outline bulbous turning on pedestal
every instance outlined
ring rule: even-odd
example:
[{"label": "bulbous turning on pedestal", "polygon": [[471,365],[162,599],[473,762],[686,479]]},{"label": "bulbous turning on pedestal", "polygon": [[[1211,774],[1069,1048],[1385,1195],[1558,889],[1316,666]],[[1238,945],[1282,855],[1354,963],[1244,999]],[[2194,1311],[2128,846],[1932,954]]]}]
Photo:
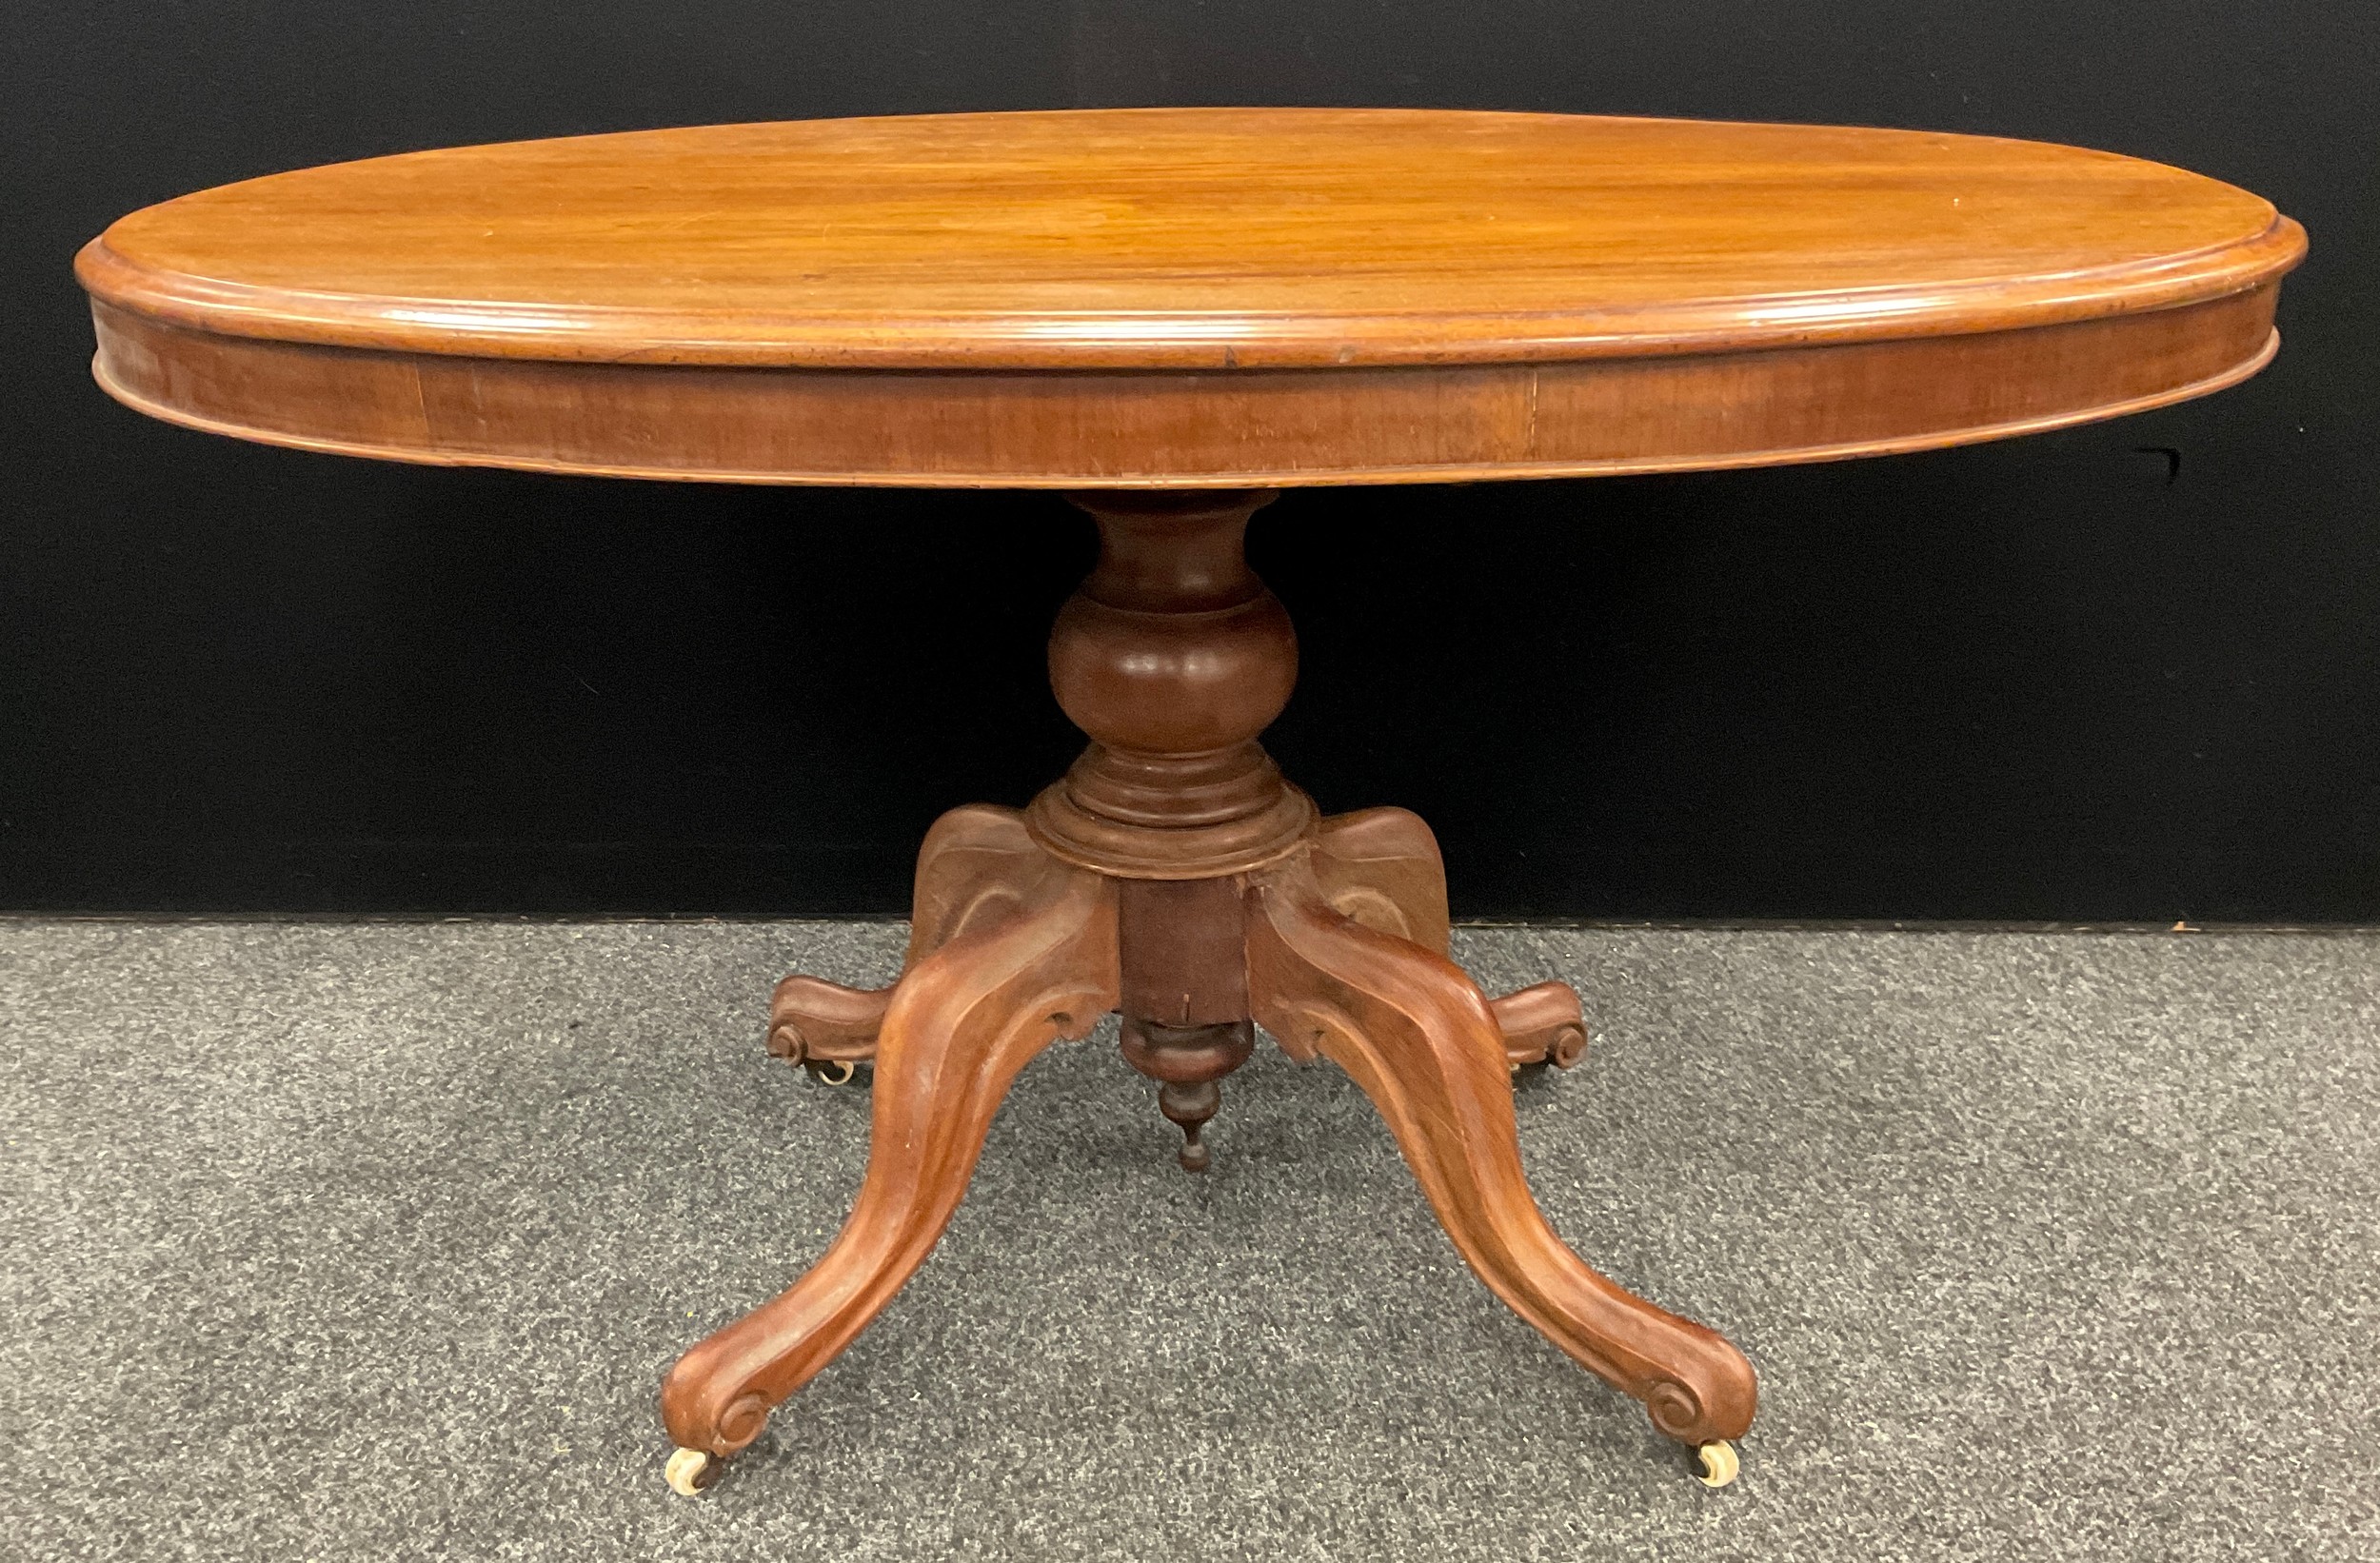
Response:
[{"label": "bulbous turning on pedestal", "polygon": [[1274,496],[1268,491],[1072,495],[1100,524],[1102,548],[1098,565],[1061,611],[1049,645],[1049,674],[1059,704],[1092,742],[1062,782],[1044,791],[1026,812],[1035,839],[1057,857],[1122,879],[1191,879],[1234,874],[1284,857],[1308,836],[1317,817],[1310,799],[1287,783],[1255,740],[1286,705],[1297,673],[1296,639],[1286,611],[1247,566],[1242,546],[1247,518]]},{"label": "bulbous turning on pedestal", "polygon": [[1258,1018],[1294,1058],[1331,1058],[1372,1098],[1460,1253],[1488,1285],[1578,1363],[1644,1403],[1659,1432],[1697,1449],[1710,1486],[1734,1478],[1733,1448],[1757,1406],[1754,1370],[1725,1340],[1614,1285],[1562,1243],[1530,1196],[1521,1167],[1510,1072],[1541,1059],[1567,1067],[1586,1042],[1577,994],[1552,981],[1491,1000],[1452,963],[1442,861],[1425,823],[1403,810],[1370,810],[1325,823],[1264,755],[1257,737],[1285,705],[1296,676],[1296,643],[1283,609],[1248,569],[1241,545],[1246,520],[1270,495],[1081,495],[1102,529],[1101,564],[1061,611],[1048,652],[1057,698],[1092,742],[1067,776],[1021,813],[971,805],[939,821],[920,855],[910,946],[900,980],[883,990],[855,990],[796,975],[780,983],[771,1007],[771,1050],[822,1070],[874,1059],[874,1120],[867,1172],[851,1217],[817,1265],[779,1297],[688,1350],[663,1386],[672,1487],[689,1494],[761,1434],[773,1408],[842,1351],[922,1259],[951,1217],[1007,1084],[1041,1048],[1119,1012],[1123,1057],[1159,1083],[1159,1109],[1182,1131],[1182,1167],[1204,1172],[1221,1079],[1250,1056]]}]

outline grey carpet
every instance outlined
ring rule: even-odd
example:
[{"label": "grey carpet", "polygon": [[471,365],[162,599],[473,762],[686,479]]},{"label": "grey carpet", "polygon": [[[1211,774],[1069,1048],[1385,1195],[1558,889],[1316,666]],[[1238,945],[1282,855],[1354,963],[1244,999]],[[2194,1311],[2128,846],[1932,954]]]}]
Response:
[{"label": "grey carpet", "polygon": [[1508,1315],[1457,1261],[1358,1091],[1329,1065],[1299,1069],[1268,1047],[1227,1085],[1212,1176],[1181,1175],[1147,1086],[1115,1057],[1111,1027],[1030,1067],[996,1125],[970,1199],[918,1278],[709,1494],[689,1502],[663,1488],[654,1386],[678,1348],[790,1281],[838,1226],[863,1164],[867,1102],[764,1058],[755,1018],[781,968],[877,979],[898,951],[892,925],[165,925],[0,922],[0,1245],[5,1251],[0,1553],[26,1558],[2379,1558],[2380,940],[2360,937],[1465,930],[1458,954],[1494,985],[1566,976],[1587,995],[1599,1036],[1584,1067],[1525,1086],[1519,1111],[1530,1175],[1557,1229],[1620,1282],[1729,1333],[1762,1370],[1764,1405],[1735,1489],[1708,1494],[1641,1416]]}]

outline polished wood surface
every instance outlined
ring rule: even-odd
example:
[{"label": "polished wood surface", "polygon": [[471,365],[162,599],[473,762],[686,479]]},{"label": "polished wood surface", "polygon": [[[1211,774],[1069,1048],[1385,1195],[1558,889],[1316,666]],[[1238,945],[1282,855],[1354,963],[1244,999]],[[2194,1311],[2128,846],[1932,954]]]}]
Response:
[{"label": "polished wood surface", "polygon": [[[910,934],[902,970],[910,971],[965,928],[1008,910],[1039,855],[1015,810],[971,805],[948,811],[932,826],[920,849],[914,880]],[[838,1083],[847,1081],[856,1063],[872,1058],[893,988],[859,990],[799,974],[783,979],[772,995],[767,1051]]]},{"label": "polished wood surface", "polygon": [[[921,851],[910,945],[901,978],[884,990],[855,990],[797,974],[777,985],[770,1050],[811,1065],[877,1058],[878,1112],[868,1178],[845,1234],[788,1291],[690,1349],[664,1386],[664,1421],[684,1451],[725,1458],[758,1437],[775,1406],[844,1347],[922,1259],[957,1204],[998,1096],[1033,1048],[1082,1028],[1081,1003],[1051,995],[1071,985],[1119,1012],[1124,1059],[1159,1082],[1158,1108],[1183,1132],[1178,1159],[1192,1173],[1212,1163],[1202,1132],[1221,1106],[1220,1082],[1250,1056],[1260,1020],[1298,1059],[1332,1058],[1372,1097],[1459,1252],[1493,1291],[1576,1359],[1645,1406],[1664,1434],[1714,1451],[1750,1426],[1757,1395],[1753,1369],[1723,1338],[1619,1289],[1562,1243],[1530,1197],[1519,1158],[1509,1076],[1526,1065],[1576,1065],[1587,1043],[1577,995],[1556,980],[1491,999],[1452,963],[1443,861],[1429,827],[1410,811],[1381,807],[1320,821],[1257,742],[1295,683],[1296,650],[1285,614],[1244,559],[1245,523],[1269,493],[1076,494],[1101,528],[1099,564],[1057,618],[1049,663],[1064,708],[1091,741],[1082,762],[1021,812],[972,804],[943,816]],[[1051,988],[1019,989],[1019,960]]]},{"label": "polished wood surface", "polygon": [[1006,892],[907,971],[892,996],[876,1040],[870,1157],[855,1207],[830,1248],[793,1288],[684,1354],[668,1375],[662,1399],[665,1423],[680,1445],[728,1455],[759,1435],[773,1407],[834,1358],[889,1300],[934,1246],[960,1201],[997,1108],[1018,1071],[1052,1040],[1084,1036],[1118,1001],[1114,884],[1094,874],[1038,855],[1021,872],[1001,878]]},{"label": "polished wood surface", "polygon": [[1513,1309],[1583,1366],[1644,1404],[1656,1429],[1678,1440],[1698,1445],[1740,1437],[1752,1423],[1757,1399],[1755,1374],[1741,1354],[1711,1330],[1650,1305],[1597,1273],[1564,1244],[1536,1206],[1523,1176],[1503,1038],[1483,996],[1460,970],[1441,956],[1348,919],[1330,906],[1302,859],[1249,876],[1249,972],[1258,1019],[1294,1058],[1336,1061],[1366,1091],[1391,1130],[1445,1229],[1477,1275]]},{"label": "polished wood surface", "polygon": [[831,367],[1263,367],[1557,360],[1698,348],[1757,348],[2036,325],[2219,297],[2266,281],[2296,252],[2297,234],[2263,199],[2205,177],[2108,153],[2013,140],[1885,129],[1429,110],[1184,109],[927,116],[692,128],[426,151],[268,176],[163,203],[113,224],[83,262],[92,290],[125,309],[215,331],[341,346],[554,360]]},{"label": "polished wood surface", "polygon": [[1298,646],[1286,611],[1244,560],[1246,522],[1280,486],[1710,467],[1857,455],[1998,437],[2149,407],[2231,385],[2271,359],[2278,280],[2304,253],[2304,233],[2255,196],[2177,169],[2073,148],[1919,132],[1410,110],[1178,109],[883,119],[670,130],[413,154],[249,181],[133,213],[84,250],[103,387],[133,406],[188,425],[326,451],[566,471],[709,480],[1065,487],[1101,526],[1101,562],[1058,616],[1047,661],[1054,694],[1090,742],[1072,769],[1021,810],[970,805],[943,817],[920,854],[910,950],[896,981],[870,991],[791,975],[775,989],[767,1045],[833,1083],[873,1060],[874,1137],[858,1204],[831,1247],[791,1288],[687,1350],[663,1388],[671,1485],[692,1494],[879,1313],[940,1238],[1010,1081],[1040,1049],[1119,1011],[1123,1058],[1154,1079],[1190,1171],[1210,1165],[1205,1132],[1261,1020],[1294,1058],[1337,1061],[1376,1103],[1458,1253],[1513,1310],[1699,1454],[1709,1486],[1732,1481],[1758,1387],[1740,1351],[1602,1277],[1553,1232],[1523,1179],[1510,1078],[1518,1068],[1578,1063],[1589,1039],[1577,994],[1553,980],[1490,999],[1451,961],[1444,865],[1427,825],[1402,809],[1321,818],[1258,742],[1293,692]]},{"label": "polished wood surface", "polygon": [[[1451,959],[1451,931],[1445,873],[1435,835],[1418,814],[1388,806],[1321,819],[1311,843],[1310,864],[1321,898],[1337,913],[1360,924]],[[1583,1058],[1589,1038],[1577,992],[1559,981],[1546,981],[1488,1000],[1512,1066],[1550,1064],[1570,1069]]]},{"label": "polished wood surface", "polygon": [[1098,566],[1061,608],[1047,652],[1051,684],[1062,710],[1092,741],[1061,783],[1044,790],[1026,810],[1037,840],[1053,854],[1118,877],[1160,880],[1214,878],[1260,864],[1292,851],[1313,830],[1313,801],[1286,782],[1256,740],[1287,704],[1297,675],[1296,641],[1286,609],[1247,566],[1241,547],[1248,516],[1272,494],[1105,494],[1080,499],[1101,524],[1101,550]]},{"label": "polished wood surface", "polygon": [[1247,486],[1648,470],[1857,455],[2015,434],[2206,393],[2269,359],[2276,281],[2304,252],[2303,231],[2256,196],[2189,172],[2105,153],[2011,140],[1876,129],[1420,110],[1166,109],[942,116],[686,129],[414,153],[267,177],[163,203],[114,224],[77,261],[94,302],[100,383],[139,409],[195,426],[298,446],[411,460],[726,481],[1079,486]]}]

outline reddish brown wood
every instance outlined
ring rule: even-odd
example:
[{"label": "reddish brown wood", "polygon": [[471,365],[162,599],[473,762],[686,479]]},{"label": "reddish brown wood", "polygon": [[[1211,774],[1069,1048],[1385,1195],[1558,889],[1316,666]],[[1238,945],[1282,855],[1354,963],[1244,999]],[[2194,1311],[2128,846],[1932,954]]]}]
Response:
[{"label": "reddish brown wood", "polygon": [[1548,1062],[1564,1070],[1575,1066],[1584,1058],[1589,1039],[1577,993],[1566,983],[1547,980],[1489,1000],[1491,1012],[1505,1039],[1507,1060],[1514,1068]]},{"label": "reddish brown wood", "polygon": [[1138,1071],[1160,1081],[1159,1104],[1161,1114],[1182,1130],[1183,1143],[1177,1159],[1185,1171],[1205,1172],[1211,1164],[1211,1149],[1202,1138],[1203,1128],[1220,1107],[1220,1080],[1245,1062],[1254,1048],[1254,1028],[1248,1020],[1181,1027],[1145,1020],[1127,1012],[1121,1021],[1120,1038],[1121,1054]]},{"label": "reddish brown wood", "polygon": [[1740,1354],[1713,1332],[1636,1298],[1592,1270],[1560,1241],[1534,1202],[1522,1175],[1504,1040],[1485,999],[1461,972],[1438,953],[1359,923],[1330,906],[1307,861],[1296,860],[1248,878],[1250,981],[1258,1019],[1300,1060],[1326,1056],[1355,1078],[1385,1118],[1450,1237],[1481,1280],[1553,1342],[1620,1391],[1643,1401],[1659,1431],[1689,1443],[1734,1439],[1749,1428],[1757,1399],[1755,1374]]},{"label": "reddish brown wood", "polygon": [[408,460],[745,482],[1111,487],[1438,481],[1766,464],[1953,445],[2112,415],[2220,388],[2269,359],[2276,282],[2304,253],[2304,232],[2255,195],[2173,168],[2072,148],[1920,131],[1420,110],[1204,109],[948,116],[695,128],[423,152],[276,175],[164,202],[115,223],[77,261],[94,303],[100,384],[153,416],[271,443]]},{"label": "reddish brown wood", "polygon": [[680,1447],[730,1455],[759,1435],[771,1410],[843,1349],[907,1279],[939,1238],[963,1192],[998,1104],[1017,1072],[1053,1039],[1081,1038],[1118,1000],[1114,887],[1096,875],[1050,861],[997,912],[968,920],[898,982],[878,1037],[869,1162],[855,1208],[827,1252],[788,1292],[692,1347],[672,1369],[663,1390],[663,1417]]},{"label": "reddish brown wood", "polygon": [[[1378,808],[1321,820],[1310,863],[1322,896],[1335,910],[1373,929],[1405,939],[1443,957],[1450,953],[1448,897],[1441,857],[1434,834],[1419,817],[1403,809]],[[1567,1070],[1583,1058],[1588,1038],[1578,997],[1567,984],[1550,980],[1489,1001],[1505,1039],[1508,1060],[1516,1067],[1550,1062]]]},{"label": "reddish brown wood", "polygon": [[1201,1132],[1220,1105],[1220,1080],[1244,1062],[1253,1049],[1240,898],[1235,880],[1219,878],[1199,880],[1122,880],[1118,881],[1122,1055],[1135,1068],[1160,1082],[1160,1111],[1184,1132],[1180,1162],[1187,1171],[1204,1172],[1212,1159]]},{"label": "reddish brown wood", "polygon": [[1312,868],[1326,899],[1338,911],[1380,931],[1401,937],[1443,956],[1450,950],[1450,920],[1445,872],[1436,837],[1421,817],[1402,808],[1376,808],[1322,819],[1313,846]]},{"label": "reddish brown wood", "polygon": [[875,1056],[876,1039],[894,990],[890,984],[875,989],[858,989],[809,975],[792,974],[781,979],[772,992],[766,1043],[767,1052],[823,1077],[831,1067],[851,1065]]},{"label": "reddish brown wood", "polygon": [[[1042,855],[1032,845],[1018,810],[968,804],[942,815],[929,832],[920,851],[915,876],[910,938],[902,967],[904,974],[973,920],[1012,911],[1042,866]],[[862,990],[798,974],[782,979],[773,993],[767,1044],[770,1053],[812,1068],[829,1064],[850,1064],[874,1057],[876,1039],[894,988]]]},{"label": "reddish brown wood", "polygon": [[1321,820],[1257,742],[1292,692],[1297,644],[1285,611],[1245,564],[1244,525],[1276,486],[1721,467],[1927,448],[2104,418],[2220,389],[2269,361],[2279,280],[2305,252],[2303,230],[2252,194],[2171,168],[2071,148],[1913,131],[1417,110],[1170,109],[938,117],[699,128],[410,154],[245,182],[132,213],[82,251],[102,386],[129,406],[182,425],[316,450],[545,470],[750,482],[1019,485],[1069,489],[1101,524],[1101,563],[1061,612],[1049,647],[1053,690],[1091,744],[1022,814],[977,806],[944,816],[922,851],[904,974],[884,991],[787,977],[772,1001],[771,1048],[817,1067],[877,1058],[869,1171],[842,1235],[791,1290],[686,1352],[664,1387],[664,1419],[685,1450],[731,1455],[878,1312],[932,1247],[961,1197],[1001,1094],[1034,1052],[1121,1006],[1124,1056],[1156,1078],[1188,1165],[1259,1019],[1299,1058],[1331,1057],[1373,1098],[1460,1253],[1522,1316],[1689,1443],[1735,1437],[1755,1414],[1754,1372],[1733,1346],[1611,1284],[1555,1236],[1522,1180],[1508,1071],[1577,1060],[1587,1040],[1576,993],[1553,981],[1490,1000],[1451,963],[1444,868],[1426,824],[1398,809]]},{"label": "reddish brown wood", "polygon": [[384,353],[199,332],[96,303],[96,378],[117,400],[168,423],[295,448],[407,461],[655,479],[912,486],[1181,489],[1474,481],[1738,467],[1892,453],[2010,437],[2134,412],[2214,392],[2257,372],[2274,352],[2274,284],[2198,305],[1991,332],[1794,347],[1547,362],[1242,371],[741,369]]},{"label": "reddish brown wood", "polygon": [[1330,369],[1356,366],[1547,362],[1983,332],[2192,304],[2257,287],[2291,260],[2303,237],[2256,195],[2171,167],[2069,147],[1920,130],[1409,109],[1239,108],[1001,113],[712,126],[433,150],[273,175],[169,201],[119,220],[82,257],[85,285],[124,308],[198,329],[356,348],[556,361],[752,367]]},{"label": "reddish brown wood", "polygon": [[1093,742],[1062,781],[1038,796],[1026,811],[1027,826],[1045,850],[1116,878],[1172,880],[1221,877],[1275,860],[1296,848],[1312,830],[1317,812],[1304,794],[1287,783],[1255,739],[1285,706],[1296,679],[1296,641],[1285,609],[1246,565],[1242,541],[1248,517],[1271,493],[1073,495],[1100,524],[1102,550],[1097,567],[1061,610],[1049,645],[1050,678],[1060,704]]},{"label": "reddish brown wood", "polygon": [[1118,884],[1122,1013],[1177,1028],[1236,1022],[1249,1016],[1240,899],[1228,878],[1197,880],[1124,880]]},{"label": "reddish brown wood", "polygon": [[[1201,1133],[1220,1106],[1220,1081],[1250,1056],[1255,1014],[1275,1025],[1311,997],[1295,960],[1249,933],[1246,912],[1284,887],[1309,895],[1319,914],[1443,975],[1449,933],[1442,861],[1427,824],[1407,810],[1378,809],[1316,821],[1306,804],[1284,846],[1265,849],[1254,872],[1213,866],[1215,834],[1302,800],[1265,760],[1255,737],[1285,702],[1295,673],[1295,644],[1283,612],[1245,565],[1243,529],[1262,495],[1088,498],[1103,536],[1101,563],[1063,610],[1051,645],[1052,681],[1066,710],[1095,740],[1084,761],[1035,808],[1095,820],[1064,841],[1070,857],[1116,851],[1089,866],[1107,876],[1106,927],[1123,1057],[1160,1083],[1160,1110],[1183,1130],[1182,1166],[1202,1172],[1210,1159]],[[867,994],[794,976],[779,985],[778,1030],[796,1057],[863,1058],[877,1045],[873,1030],[942,968],[942,953],[982,928],[1026,929],[1053,915],[1036,900],[1058,869],[1034,838],[1039,820],[979,804],[944,815],[921,851],[907,972],[892,989]],[[823,1328],[804,1297],[833,1282],[812,1280],[691,1353],[679,1374],[710,1385],[724,1353],[744,1389],[701,1391],[732,1431],[688,1442],[689,1412],[669,1413],[683,1445],[726,1454],[756,1432],[766,1411],[858,1331],[899,1283],[895,1276]],[[1489,1002],[1456,976],[1500,1067],[1545,1058],[1573,1063],[1585,1039],[1575,994],[1554,982]],[[966,1167],[946,1165],[935,1186],[914,1191],[917,1208],[888,1218],[864,1196],[854,1227],[941,1225],[959,1197]],[[1543,1255],[1465,1228],[1456,1240],[1508,1298]],[[1469,1206],[1438,1196],[1448,1175],[1416,1150],[1397,1104],[1424,1118],[1441,1112],[1428,1101],[1379,1098],[1451,1227]],[[1474,1147],[1482,1164],[1469,1175],[1509,1195],[1520,1177],[1489,1139]],[[1676,1418],[1674,1390],[1638,1386],[1679,1436],[1707,1433],[1708,1418]],[[910,1103],[912,1138],[981,1101]],[[1438,1046],[1478,1049],[1476,1034],[1428,1032]],[[672,1379],[673,1407],[701,1397]],[[1442,1027],[1444,1003],[1413,1024]],[[1580,1355],[1577,1324],[1562,1343]],[[815,1033],[837,1050],[813,1052]]]}]

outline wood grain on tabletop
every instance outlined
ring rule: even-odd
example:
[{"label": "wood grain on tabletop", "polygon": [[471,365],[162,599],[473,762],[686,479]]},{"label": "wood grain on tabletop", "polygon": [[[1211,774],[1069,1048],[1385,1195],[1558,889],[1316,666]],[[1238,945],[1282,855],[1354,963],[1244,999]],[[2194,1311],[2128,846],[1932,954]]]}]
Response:
[{"label": "wood grain on tabletop", "polygon": [[[1519,475],[1812,459],[2026,431],[2217,389],[2269,358],[2274,285],[2304,250],[2303,231],[2256,195],[2183,170],[2107,153],[2021,141],[1901,130],[1436,110],[1211,109],[966,114],[676,129],[417,152],[273,175],[167,201],[113,224],[78,260],[100,326],[102,384],[136,407],[204,428],[361,454],[642,475],[811,482],[1245,485]],[[784,370],[756,380],[693,370]]]}]

